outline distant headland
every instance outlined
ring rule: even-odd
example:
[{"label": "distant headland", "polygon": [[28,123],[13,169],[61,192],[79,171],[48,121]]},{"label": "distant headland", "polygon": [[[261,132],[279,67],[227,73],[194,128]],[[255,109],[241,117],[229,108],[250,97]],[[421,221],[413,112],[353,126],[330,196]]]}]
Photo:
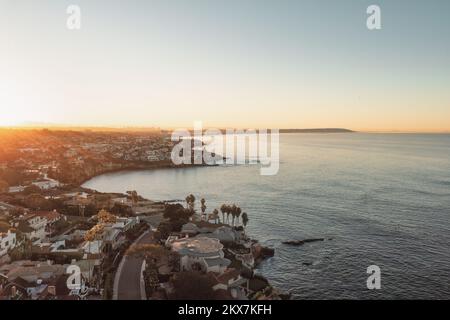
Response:
[{"label": "distant headland", "polygon": [[351,133],[356,132],[349,129],[339,128],[314,128],[310,129],[280,129],[279,132],[282,133]]}]

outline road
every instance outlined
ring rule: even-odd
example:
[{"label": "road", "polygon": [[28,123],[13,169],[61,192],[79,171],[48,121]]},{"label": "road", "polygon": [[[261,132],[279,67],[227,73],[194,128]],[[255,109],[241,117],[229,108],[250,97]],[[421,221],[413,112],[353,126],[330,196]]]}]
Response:
[{"label": "road", "polygon": [[[117,271],[114,288],[114,299],[121,300],[140,300],[144,299],[143,284],[141,284],[141,277],[143,261],[143,258],[124,256],[122,261]],[[153,242],[153,236],[151,231],[148,231],[139,239],[134,244],[149,244]]]}]

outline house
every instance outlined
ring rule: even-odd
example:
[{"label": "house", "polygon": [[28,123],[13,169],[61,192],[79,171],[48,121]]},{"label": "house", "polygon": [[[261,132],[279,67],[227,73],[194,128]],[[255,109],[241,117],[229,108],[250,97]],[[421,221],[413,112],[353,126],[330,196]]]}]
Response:
[{"label": "house", "polygon": [[200,237],[176,239],[176,240],[169,244],[172,251],[178,252],[180,256],[180,262],[181,270],[188,271],[195,271],[223,273],[232,262],[224,257],[223,246],[218,239],[204,237]]},{"label": "house", "polygon": [[119,229],[113,228],[105,228],[105,230],[103,236],[103,250],[101,250],[105,253],[108,253],[117,249],[126,241],[126,238],[124,232]]},{"label": "house", "polygon": [[0,300],[18,300],[27,299],[28,297],[27,287],[30,286],[28,282],[20,277],[15,279],[14,281],[10,281],[7,277],[0,274],[0,279],[4,279],[3,283],[0,284]]},{"label": "house", "polygon": [[80,246],[80,249],[82,249],[84,253],[83,259],[101,259],[102,257],[102,253],[104,244],[102,240],[94,240],[92,241],[87,241],[83,242]]},{"label": "house", "polygon": [[9,271],[6,275],[8,278],[13,280],[19,277],[31,283],[35,283],[39,280],[48,280],[57,276],[65,274],[66,270],[66,267],[62,265],[52,265],[46,262],[37,263],[31,266],[18,266]]},{"label": "house", "polygon": [[213,232],[209,233],[205,233],[201,235],[207,237],[215,238],[224,243],[236,242],[239,238],[239,236],[236,231],[232,228],[228,226],[223,226],[216,229]]},{"label": "house", "polygon": [[7,230],[7,232],[2,232],[2,230],[0,230],[0,257],[1,257],[7,254],[10,250],[14,249],[17,244],[17,242],[16,233],[12,232],[10,231],[12,230]]},{"label": "house", "polygon": [[38,211],[34,212],[35,215],[46,219],[47,221],[47,225],[51,225],[55,223],[60,220],[63,216],[55,210],[51,211]]},{"label": "house", "polygon": [[45,229],[47,224],[47,219],[38,215],[34,214],[27,214],[17,219],[13,222],[13,226],[23,233],[27,239],[32,240],[42,240],[46,237],[46,233]]},{"label": "house", "polygon": [[139,223],[140,221],[139,217],[133,217],[129,218],[123,217],[117,217],[115,223],[111,225],[111,228],[118,229],[121,231],[125,232],[129,230]]},{"label": "house", "polygon": [[213,291],[220,290],[224,290],[229,292],[232,298],[242,300],[247,300],[248,284],[248,279],[241,276],[241,272],[238,270],[233,268],[229,268],[223,273],[218,275],[216,274],[211,274],[214,279],[216,283],[213,287]]},{"label": "house", "polygon": [[[63,269],[67,270],[67,265],[48,265],[47,267],[37,266],[36,268],[44,270],[45,269],[44,273],[35,273],[33,270],[28,269],[15,270],[15,273],[10,273],[10,277],[4,277],[8,280],[0,287],[0,300],[10,299],[19,300],[79,300],[81,295],[87,291],[84,274],[81,275],[81,289],[68,289],[67,282],[69,275],[66,273],[61,273]],[[45,277],[36,279],[36,275],[40,276],[40,275],[44,274]],[[17,276],[17,273],[23,274],[24,276]],[[29,277],[31,273],[33,276]]]},{"label": "house", "polygon": [[20,186],[13,186],[9,187],[9,188],[8,192],[11,193],[18,193],[22,192],[27,188],[24,186],[18,185]]},{"label": "house", "polygon": [[0,217],[5,216],[9,216],[16,208],[16,207],[3,202],[0,202]]},{"label": "house", "polygon": [[227,225],[221,224],[213,224],[204,221],[195,223],[190,222],[182,226],[181,233],[186,235],[191,236],[199,234],[205,237],[213,238],[217,239],[223,243],[228,242],[237,242],[243,238],[244,233],[231,227]]},{"label": "house", "polygon": [[57,181],[49,178],[45,178],[34,182],[32,182],[32,184],[38,187],[42,190],[49,190],[60,186],[60,183]]},{"label": "house", "polygon": [[66,217],[62,215],[55,210],[51,211],[37,211],[33,214],[47,220],[46,221],[45,230],[46,234],[52,234],[54,231],[56,223],[62,219],[66,219]]}]

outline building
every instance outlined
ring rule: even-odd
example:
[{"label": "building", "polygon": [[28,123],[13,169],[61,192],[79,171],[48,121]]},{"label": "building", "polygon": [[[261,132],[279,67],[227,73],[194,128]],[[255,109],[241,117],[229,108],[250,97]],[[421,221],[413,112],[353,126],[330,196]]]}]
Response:
[{"label": "building", "polygon": [[24,191],[26,187],[21,185],[19,186],[13,186],[9,187],[9,188],[8,192],[11,193],[19,193]]},{"label": "building", "polygon": [[47,219],[38,215],[34,214],[28,214],[21,217],[14,222],[13,221],[13,226],[23,233],[27,239],[34,241],[35,240],[42,240],[46,237],[46,233],[45,229],[47,224]]},{"label": "building", "polygon": [[45,228],[46,235],[52,234],[54,232],[55,228],[54,228],[58,221],[59,221],[63,218],[66,219],[66,217],[62,215],[55,210],[51,211],[38,211],[34,212],[34,215],[38,216],[44,219],[46,219],[46,223]]},{"label": "building", "polygon": [[180,262],[181,270],[186,271],[193,271],[212,272],[222,274],[232,262],[224,257],[223,246],[218,239],[199,236],[201,237],[177,239],[168,244],[172,250],[180,254]]},{"label": "building", "polygon": [[67,269],[69,265],[53,265],[49,263],[43,263],[35,261],[23,261],[11,264],[4,267],[6,271],[5,281],[0,286],[0,301],[5,299],[22,300],[77,300],[90,291],[86,286],[86,279],[85,274],[83,271],[80,278],[81,281],[79,289],[68,289],[67,282],[69,275]]},{"label": "building", "polygon": [[125,232],[129,230],[138,224],[139,224],[140,220],[139,217],[117,217],[115,223],[111,225],[111,228],[120,230],[121,231]]},{"label": "building", "polygon": [[239,242],[245,238],[245,234],[242,229],[242,231],[223,224],[213,224],[206,222],[202,221],[197,223],[190,222],[182,226],[181,233],[189,236],[198,235],[211,238],[215,238],[219,240],[223,243],[230,242]]},{"label": "building", "polygon": [[55,210],[51,211],[38,211],[34,212],[34,215],[38,216],[47,220],[47,225],[50,225],[55,223],[61,219],[62,217],[62,215]]},{"label": "building", "polygon": [[9,230],[6,232],[1,232],[1,229],[0,231],[0,257],[1,257],[7,254],[10,250],[14,249],[17,244],[17,242],[16,233],[12,232]]},{"label": "building", "polygon": [[9,216],[16,208],[16,207],[3,202],[0,202],[0,217],[5,216]]},{"label": "building", "polygon": [[48,178],[40,180],[33,182],[32,183],[32,184],[38,187],[42,190],[49,190],[60,186],[60,184],[58,181],[51,179]]},{"label": "building", "polygon": [[211,274],[216,283],[213,287],[213,291],[219,290],[223,290],[229,292],[232,298],[242,300],[247,300],[248,284],[248,279],[242,277],[240,271],[236,269],[230,268],[223,273],[219,275],[215,274]]}]

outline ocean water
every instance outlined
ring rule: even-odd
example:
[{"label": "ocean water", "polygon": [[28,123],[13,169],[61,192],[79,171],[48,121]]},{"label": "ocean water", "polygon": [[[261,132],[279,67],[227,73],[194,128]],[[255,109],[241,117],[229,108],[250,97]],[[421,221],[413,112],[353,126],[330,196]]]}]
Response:
[{"label": "ocean water", "polygon": [[[83,186],[105,192],[122,192],[136,190],[145,197],[156,200],[183,199],[192,192],[198,199],[205,197],[208,210],[219,207],[223,203],[237,203],[249,216],[248,234],[262,243],[275,248],[275,256],[259,265],[258,271],[269,279],[273,285],[291,293],[294,299],[450,299],[450,135],[392,134],[353,133],[349,134],[280,134],[280,170],[276,176],[260,176],[258,165],[246,165],[120,172],[98,176]],[[367,290],[367,268],[372,264],[381,268],[381,290]],[[307,238],[327,238],[324,242],[311,243],[298,247],[284,245],[281,241]]]}]

